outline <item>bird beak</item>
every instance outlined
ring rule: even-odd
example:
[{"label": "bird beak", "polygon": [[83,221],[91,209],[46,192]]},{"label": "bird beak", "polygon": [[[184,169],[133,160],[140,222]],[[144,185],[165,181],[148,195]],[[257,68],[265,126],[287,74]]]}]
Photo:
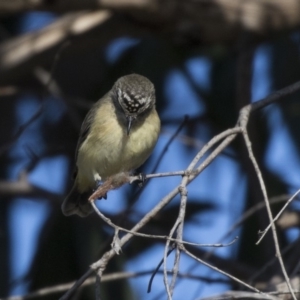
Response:
[{"label": "bird beak", "polygon": [[131,129],[132,123],[132,122],[134,118],[133,116],[127,116],[127,137],[129,134]]}]

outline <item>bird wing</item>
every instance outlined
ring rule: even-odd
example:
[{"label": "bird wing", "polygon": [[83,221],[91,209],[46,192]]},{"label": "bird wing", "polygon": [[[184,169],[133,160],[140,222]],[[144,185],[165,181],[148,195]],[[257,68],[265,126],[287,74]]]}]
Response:
[{"label": "bird wing", "polygon": [[[83,142],[84,142],[88,135],[90,131],[91,125],[92,124],[96,114],[98,108],[102,99],[106,98],[107,95],[106,95],[96,102],[88,112],[81,126],[79,137],[76,148],[75,155],[75,161],[77,161],[78,153],[79,150]],[[73,178],[75,179],[77,174],[77,166],[75,166],[75,169],[73,174]]]}]

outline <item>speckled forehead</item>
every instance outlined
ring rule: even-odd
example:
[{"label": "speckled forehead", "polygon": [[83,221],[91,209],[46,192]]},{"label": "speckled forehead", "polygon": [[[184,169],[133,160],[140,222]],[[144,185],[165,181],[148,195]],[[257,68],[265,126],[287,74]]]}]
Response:
[{"label": "speckled forehead", "polygon": [[134,91],[126,89],[120,89],[119,87],[118,91],[118,95],[119,99],[122,99],[122,102],[126,109],[130,110],[128,111],[133,111],[137,110],[146,104],[147,100],[147,96],[142,93],[138,93]]}]

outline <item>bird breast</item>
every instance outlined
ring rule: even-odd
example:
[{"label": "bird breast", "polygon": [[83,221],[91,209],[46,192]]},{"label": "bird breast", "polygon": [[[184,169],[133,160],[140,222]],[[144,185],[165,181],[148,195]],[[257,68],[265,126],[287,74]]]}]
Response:
[{"label": "bird breast", "polygon": [[127,172],[137,168],[144,163],[151,153],[157,141],[160,129],[160,120],[154,107],[148,116],[132,127],[128,136],[126,126],[121,124],[116,115],[116,112],[112,101],[103,101],[98,110],[92,123],[88,136],[79,149],[77,163],[78,171],[79,187],[84,186],[95,187],[94,174],[98,173],[102,180],[121,172]]}]

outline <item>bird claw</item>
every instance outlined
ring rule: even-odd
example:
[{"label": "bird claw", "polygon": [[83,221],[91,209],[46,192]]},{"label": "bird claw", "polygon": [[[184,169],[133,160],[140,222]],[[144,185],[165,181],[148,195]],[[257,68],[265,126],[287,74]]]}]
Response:
[{"label": "bird claw", "polygon": [[[95,189],[93,189],[94,194],[100,187],[103,183],[100,176],[99,178],[101,179],[98,179],[95,178],[95,181],[96,185]],[[107,200],[107,193],[104,193],[106,194],[102,196],[97,198],[99,200],[103,199]]]},{"label": "bird claw", "polygon": [[138,179],[137,179],[139,187],[142,187],[144,184],[146,180],[146,175],[145,173],[141,173],[137,175]]},{"label": "bird claw", "polygon": [[96,184],[97,189],[100,185],[101,186],[102,183],[101,180],[96,180],[96,182],[95,180]]}]

